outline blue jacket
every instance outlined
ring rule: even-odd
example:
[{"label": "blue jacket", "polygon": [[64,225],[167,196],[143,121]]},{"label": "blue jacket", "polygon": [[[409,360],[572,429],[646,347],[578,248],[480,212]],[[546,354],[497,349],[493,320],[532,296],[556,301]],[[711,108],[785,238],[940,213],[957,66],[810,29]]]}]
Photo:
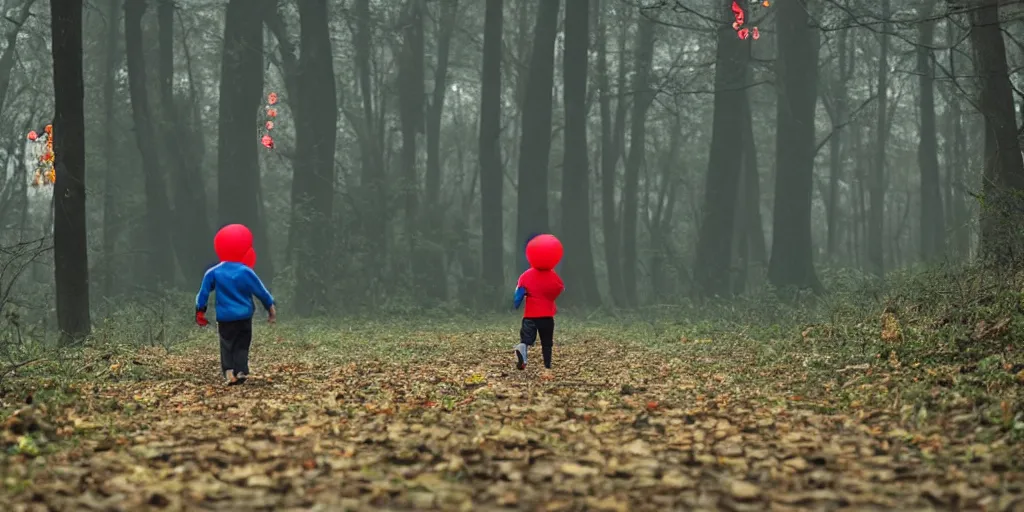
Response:
[{"label": "blue jacket", "polygon": [[207,270],[196,298],[196,310],[206,312],[210,294],[216,289],[216,321],[227,322],[248,319],[253,316],[255,308],[253,298],[254,294],[260,301],[266,310],[275,304],[273,297],[253,270],[239,262],[221,262]]}]

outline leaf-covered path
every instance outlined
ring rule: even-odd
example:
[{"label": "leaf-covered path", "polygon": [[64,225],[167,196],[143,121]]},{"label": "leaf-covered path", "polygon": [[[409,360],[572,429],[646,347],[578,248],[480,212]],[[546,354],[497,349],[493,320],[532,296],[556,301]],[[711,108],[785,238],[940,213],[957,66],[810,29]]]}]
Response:
[{"label": "leaf-covered path", "polygon": [[[65,440],[59,449],[35,458],[18,455],[4,461],[6,496],[16,510],[331,510],[396,509],[492,510],[507,507],[531,510],[831,510],[847,507],[860,510],[1024,510],[1024,480],[1017,446],[976,437],[971,414],[954,406],[923,421],[899,417],[899,396],[888,394],[892,407],[852,408],[829,402],[829,388],[814,397],[793,394],[806,379],[798,367],[765,366],[739,353],[724,368],[698,357],[672,357],[625,343],[580,337],[557,348],[555,372],[545,376],[534,359],[526,372],[515,371],[507,343],[458,342],[447,354],[339,363],[288,360],[288,350],[257,349],[254,354],[255,377],[242,387],[224,387],[216,380],[214,354],[194,349],[174,356],[137,355],[133,364],[159,366],[152,378],[83,384],[74,403],[57,410],[40,411],[28,406],[3,425],[9,441],[34,429]],[[826,386],[865,386],[856,367]]]}]

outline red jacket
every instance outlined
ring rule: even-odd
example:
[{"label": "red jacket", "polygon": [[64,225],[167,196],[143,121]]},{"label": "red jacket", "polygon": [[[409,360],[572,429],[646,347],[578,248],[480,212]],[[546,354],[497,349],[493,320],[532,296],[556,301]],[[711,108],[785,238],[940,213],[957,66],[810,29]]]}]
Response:
[{"label": "red jacket", "polygon": [[557,310],[555,302],[565,288],[562,280],[554,270],[541,270],[530,268],[521,275],[517,283],[517,287],[523,287],[526,291],[524,314],[524,318],[555,317]]}]

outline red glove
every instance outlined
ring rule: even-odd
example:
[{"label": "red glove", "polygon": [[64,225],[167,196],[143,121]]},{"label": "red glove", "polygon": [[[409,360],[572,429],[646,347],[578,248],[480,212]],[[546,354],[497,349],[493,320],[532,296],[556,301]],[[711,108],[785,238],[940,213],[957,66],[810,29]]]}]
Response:
[{"label": "red glove", "polygon": [[196,323],[201,327],[205,327],[209,324],[204,311],[196,311],[195,318]]}]

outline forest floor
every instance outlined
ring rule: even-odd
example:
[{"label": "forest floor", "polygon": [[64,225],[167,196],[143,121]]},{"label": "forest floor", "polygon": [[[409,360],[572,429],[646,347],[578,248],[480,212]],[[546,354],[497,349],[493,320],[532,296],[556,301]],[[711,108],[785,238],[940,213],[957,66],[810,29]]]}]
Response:
[{"label": "forest floor", "polygon": [[[543,372],[537,348],[525,372],[512,368],[517,318],[421,324],[410,321],[332,327],[299,323],[257,328],[252,355],[253,377],[243,386],[226,387],[219,381],[215,329],[193,330],[186,341],[172,348],[91,348],[75,357],[76,375],[27,372],[4,383],[0,499],[12,510],[327,510],[400,509],[489,510],[509,508],[536,510],[830,510],[847,507],[863,510],[1024,510],[1024,373],[1015,374],[1012,346],[974,362],[951,362],[908,349],[915,322],[887,314],[868,325],[849,326],[872,342],[839,343],[835,325],[806,325],[796,331],[771,325],[756,334],[737,326],[654,321],[628,323],[559,321],[553,372]],[[997,322],[967,326],[983,344],[986,329],[1003,329]],[[928,355],[950,348],[938,341]]]}]

